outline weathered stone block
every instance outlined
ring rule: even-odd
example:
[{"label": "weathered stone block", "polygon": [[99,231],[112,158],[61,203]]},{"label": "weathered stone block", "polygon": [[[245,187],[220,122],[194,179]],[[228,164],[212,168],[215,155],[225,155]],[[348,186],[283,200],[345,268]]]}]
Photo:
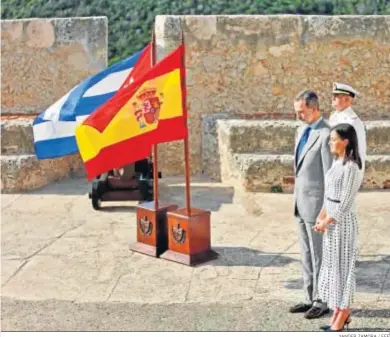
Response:
[{"label": "weathered stone block", "polygon": [[242,167],[244,171],[242,174],[244,178],[243,184],[247,191],[278,192],[287,192],[283,189],[291,186],[291,182],[285,179],[294,175],[293,162],[293,155],[266,155],[260,154],[256,155],[252,154],[242,154],[237,156],[237,160],[247,163]]},{"label": "weathered stone block", "polygon": [[230,148],[233,153],[256,153],[289,154],[294,152],[294,142],[296,130],[300,123],[300,122],[284,120],[268,120],[264,121],[248,120],[228,120],[223,121],[228,129],[230,140]]},{"label": "weathered stone block", "polygon": [[[301,122],[290,120],[248,120],[229,119],[219,122],[225,124],[225,128],[229,142],[230,151],[234,153],[259,153],[282,154],[292,154],[294,150],[296,131]],[[367,132],[367,148],[368,154],[390,154],[390,121],[365,121]],[[207,146],[213,146],[214,142],[210,140],[210,134]]]},{"label": "weathered stone block", "polygon": [[84,18],[64,18],[9,20],[1,20],[1,27],[2,31],[1,70],[2,76],[1,81],[2,113],[39,113],[60,98],[81,81],[105,68],[107,64],[107,17],[86,17]]},{"label": "weathered stone block", "polygon": [[14,156],[1,156],[1,192],[4,193],[12,192],[12,193],[25,191],[40,188],[52,182],[60,180],[70,176],[85,176],[84,166],[78,154],[62,158],[46,160],[39,160],[33,155],[16,155]]},{"label": "weathered stone block", "polygon": [[1,120],[1,149],[2,155],[21,154],[30,154],[34,153],[33,132],[32,127],[33,119],[15,119],[13,120]]},{"label": "weathered stone block", "polygon": [[[273,155],[251,154],[240,154],[231,156],[235,162],[234,167],[241,172],[235,175],[236,179],[234,184],[239,187],[243,186],[245,190],[253,192],[292,192],[294,184],[293,155]],[[376,156],[368,156],[366,163],[366,169],[362,189],[382,189],[389,188],[388,182],[390,181],[390,155]]]},{"label": "weathered stone block", "polygon": [[219,168],[221,165],[221,156],[220,151],[221,147],[219,143],[220,139],[217,132],[217,120],[230,118],[228,114],[216,114],[212,115],[206,115],[202,116],[202,172],[215,179],[220,179],[220,175]]},{"label": "weathered stone block", "polygon": [[388,155],[380,155],[368,156],[366,163],[366,167],[363,184],[363,189],[383,189],[390,188],[389,184],[390,178],[390,154]]},{"label": "weathered stone block", "polygon": [[194,16],[184,17],[185,24],[187,29],[195,38],[199,39],[208,40],[212,38],[217,32],[217,17],[212,15],[208,16]]},{"label": "weathered stone block", "polygon": [[309,16],[302,16],[302,25],[303,29],[302,34],[305,33],[306,37],[306,42],[317,39],[329,39],[346,38],[355,39],[359,37],[364,36],[373,40],[382,41],[388,45],[390,32],[389,16],[369,16],[365,15],[347,16],[332,16],[332,17],[316,15],[311,15]]},{"label": "weathered stone block", "polygon": [[369,154],[390,154],[390,121],[366,121],[365,124],[367,132],[367,150]]},{"label": "weathered stone block", "polygon": [[[216,132],[209,132],[206,139],[208,150],[203,153],[203,161],[214,164],[208,166],[206,173],[226,183],[230,183],[237,188],[253,192],[293,192],[294,182],[293,156],[295,131],[300,122],[290,121],[277,121],[241,120],[231,119],[227,116],[211,119],[211,115],[203,118],[205,122],[205,128],[211,125],[216,128]],[[390,154],[387,150],[390,127],[390,123],[383,121],[367,122],[369,154],[384,152],[386,153],[381,155],[369,155],[366,164],[366,172],[363,184],[363,189],[380,189],[389,188],[390,174]],[[219,156],[219,168],[215,157],[217,152]],[[212,146],[218,146],[217,150],[212,150]],[[217,136],[217,140],[212,138]]]}]

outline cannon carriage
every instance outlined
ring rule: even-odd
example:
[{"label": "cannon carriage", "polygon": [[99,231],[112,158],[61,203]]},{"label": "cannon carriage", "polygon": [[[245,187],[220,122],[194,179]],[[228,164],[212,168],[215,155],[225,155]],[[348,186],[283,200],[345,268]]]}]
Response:
[{"label": "cannon carriage", "polygon": [[[92,189],[88,196],[92,202],[92,206],[96,211],[102,208],[102,202],[115,201],[150,201],[154,200],[153,189],[153,164],[151,158],[145,158],[122,168],[109,171],[96,177],[92,182]],[[161,172],[158,173],[158,178],[162,177]]]}]

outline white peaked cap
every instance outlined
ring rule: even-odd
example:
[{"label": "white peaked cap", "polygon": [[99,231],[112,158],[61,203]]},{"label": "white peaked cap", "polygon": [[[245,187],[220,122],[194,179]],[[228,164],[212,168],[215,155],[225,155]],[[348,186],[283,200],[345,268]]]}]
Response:
[{"label": "white peaked cap", "polygon": [[349,85],[341,83],[334,82],[333,85],[333,89],[332,93],[337,94],[344,94],[349,95],[353,97],[359,95],[359,92],[353,88]]}]

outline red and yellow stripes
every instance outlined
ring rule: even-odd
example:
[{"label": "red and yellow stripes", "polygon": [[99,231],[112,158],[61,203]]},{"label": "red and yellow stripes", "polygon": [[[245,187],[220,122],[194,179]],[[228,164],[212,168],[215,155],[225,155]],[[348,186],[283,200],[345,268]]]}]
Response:
[{"label": "red and yellow stripes", "polygon": [[182,67],[182,58],[185,47],[181,46],[145,74],[142,78],[125,88],[113,99],[89,116],[76,130],[76,137],[80,153],[86,167],[89,180],[102,173],[114,168],[120,167],[148,156],[153,144],[175,140],[184,138],[187,134],[186,122],[183,108]]}]

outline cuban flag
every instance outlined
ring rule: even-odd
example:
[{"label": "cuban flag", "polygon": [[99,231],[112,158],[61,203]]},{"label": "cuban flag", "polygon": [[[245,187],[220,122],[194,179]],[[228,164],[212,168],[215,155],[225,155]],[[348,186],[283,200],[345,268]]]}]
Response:
[{"label": "cuban flag", "polygon": [[35,118],[33,125],[33,131],[35,151],[38,159],[44,159],[55,158],[64,156],[79,152],[75,136],[75,132],[77,125],[81,124],[86,118],[98,108],[109,100],[120,94],[121,90],[125,88],[131,83],[139,78],[150,69],[151,65],[150,50],[151,52],[151,42],[144,49],[92,76],[88,78],[76,86],[60,99]]}]

